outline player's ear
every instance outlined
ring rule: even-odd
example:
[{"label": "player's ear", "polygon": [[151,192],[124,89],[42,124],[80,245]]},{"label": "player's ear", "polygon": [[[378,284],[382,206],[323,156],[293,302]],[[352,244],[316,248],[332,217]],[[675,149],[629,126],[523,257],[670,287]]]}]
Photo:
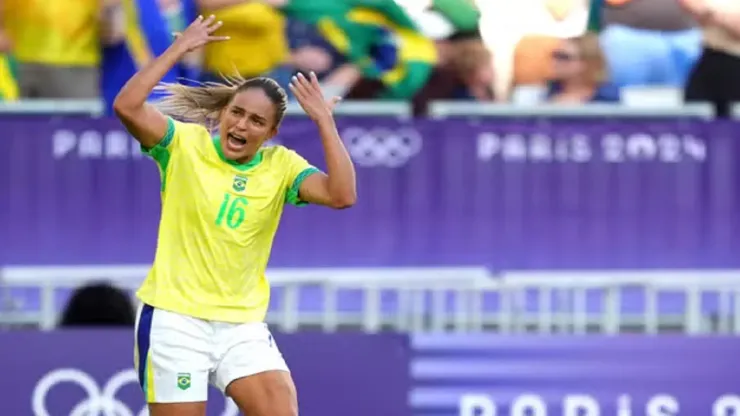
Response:
[{"label": "player's ear", "polygon": [[279,130],[278,126],[274,126],[271,131],[269,135],[268,139],[272,139],[274,137],[278,134]]}]

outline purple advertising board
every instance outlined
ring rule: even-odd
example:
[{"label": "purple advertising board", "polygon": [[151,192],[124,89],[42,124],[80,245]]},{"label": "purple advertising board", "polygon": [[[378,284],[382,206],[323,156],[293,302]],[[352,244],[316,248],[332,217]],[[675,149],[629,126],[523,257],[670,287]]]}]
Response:
[{"label": "purple advertising board", "polygon": [[[489,334],[416,334],[409,337],[399,334],[303,333],[275,335],[291,368],[298,388],[301,416],[675,416],[682,415],[735,416],[740,414],[740,338],[664,336],[505,336]],[[2,394],[0,413],[4,416],[79,416],[83,415],[118,416],[141,416],[144,405],[132,366],[133,333],[123,330],[70,331],[0,333],[0,367],[6,372],[0,383]],[[209,402],[208,416],[237,416],[237,409],[213,389]]]},{"label": "purple advertising board", "polygon": [[412,355],[410,370],[413,387],[409,394],[409,403],[414,415],[468,416],[732,416],[740,414],[740,338],[699,338],[680,336],[583,336],[501,336],[480,335],[415,335],[411,341]]},{"label": "purple advertising board", "polygon": [[[318,207],[286,208],[271,260],[271,267],[359,267],[483,265],[498,269],[647,268],[731,268],[740,266],[740,203],[736,189],[740,179],[740,125],[732,122],[711,122],[683,119],[641,120],[599,119],[483,119],[409,120],[351,117],[339,119],[339,129],[357,165],[359,201],[354,208],[338,212]],[[116,121],[107,119],[8,117],[0,119],[0,196],[0,264],[146,264],[152,262],[159,214],[159,178],[155,164],[141,156],[134,142]],[[324,161],[315,127],[306,119],[287,119],[277,139],[321,167]]]},{"label": "purple advertising board", "polygon": [[[144,408],[143,397],[133,369],[133,331],[108,330],[0,333],[0,367],[5,373],[0,382],[0,413],[4,416],[140,416]],[[275,338],[290,367],[297,386],[302,416],[408,416],[407,393],[409,388],[408,369],[408,339],[401,335],[381,335],[302,333],[298,334],[276,334]],[[215,389],[209,393],[208,416],[235,416],[239,414],[233,402],[225,400]]]}]

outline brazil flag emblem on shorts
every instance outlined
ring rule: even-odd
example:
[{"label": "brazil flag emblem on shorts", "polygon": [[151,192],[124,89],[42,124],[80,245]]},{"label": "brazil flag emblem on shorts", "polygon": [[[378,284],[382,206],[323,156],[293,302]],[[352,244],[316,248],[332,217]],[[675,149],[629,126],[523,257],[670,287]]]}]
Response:
[{"label": "brazil flag emblem on shorts", "polygon": [[238,175],[234,177],[233,186],[234,191],[241,192],[245,190],[247,179],[246,177]]},{"label": "brazil flag emblem on shorts", "polygon": [[178,388],[182,390],[186,390],[190,388],[191,384],[191,374],[189,373],[178,373],[177,378],[177,384]]}]

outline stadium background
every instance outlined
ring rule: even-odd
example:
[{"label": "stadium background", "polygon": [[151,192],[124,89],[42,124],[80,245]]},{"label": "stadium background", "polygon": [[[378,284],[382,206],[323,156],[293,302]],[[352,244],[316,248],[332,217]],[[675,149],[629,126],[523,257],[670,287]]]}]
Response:
[{"label": "stadium background", "polygon": [[[689,77],[702,55],[702,30],[676,0],[650,0],[654,8],[631,26],[618,13],[646,7],[644,1],[532,1],[478,3],[470,26],[470,2],[435,1],[428,4],[387,1],[379,13],[411,20],[411,34],[438,48],[441,60],[421,63],[453,74],[451,88],[435,77],[418,91],[368,71],[360,77],[376,91],[360,100],[359,83],[341,86],[325,75],[326,89],[350,93],[337,114],[338,127],[358,169],[359,204],[350,210],[333,212],[313,207],[286,210],[268,272],[274,288],[268,320],[296,378],[303,416],[535,416],[740,415],[740,274],[737,184],[740,180],[739,110],[727,113],[716,103],[682,99]],[[5,0],[0,31],[0,87],[7,101],[0,102],[0,349],[0,413],[4,416],[146,415],[132,368],[133,289],[141,282],[153,257],[159,212],[158,173],[117,121],[107,117],[109,80],[104,74],[100,100],[38,93],[24,97],[24,72],[38,63],[53,71],[116,68],[125,79],[136,66],[110,62],[78,63],[54,61],[52,48],[83,48],[51,28],[49,37],[32,36],[40,56],[30,57],[19,28],[33,26],[34,16],[23,3]],[[397,26],[380,23],[376,48],[338,52],[317,28],[326,23],[308,22],[264,5],[239,5],[229,24],[246,28],[245,56],[261,56],[275,33],[287,51],[260,71],[280,79],[303,65],[335,68],[370,55],[382,70],[417,71]],[[574,102],[568,86],[582,87],[585,74],[564,65],[563,40],[588,31],[601,39],[598,53],[610,76],[591,86],[594,95]],[[176,27],[195,3],[139,0],[139,27],[153,52],[170,41],[159,33],[165,20]],[[323,156],[312,125],[293,104],[277,140],[321,165]],[[128,0],[105,2],[101,21],[109,25],[132,16]],[[237,415],[234,405],[213,394],[208,415]],[[455,42],[476,59],[443,62],[444,50]],[[352,30],[344,15],[333,9],[329,21]],[[129,44],[113,44],[117,33],[106,33],[106,53]],[[186,68],[207,77],[208,52],[202,63]],[[45,13],[59,12],[62,0],[49,0]],[[670,14],[680,23],[668,30],[662,19]]]}]

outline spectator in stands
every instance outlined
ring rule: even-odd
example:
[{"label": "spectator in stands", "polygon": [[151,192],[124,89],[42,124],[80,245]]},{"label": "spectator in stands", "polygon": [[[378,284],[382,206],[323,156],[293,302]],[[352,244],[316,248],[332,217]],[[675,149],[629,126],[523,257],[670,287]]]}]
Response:
[{"label": "spectator in stands", "polygon": [[[304,48],[291,55],[285,32],[285,18],[273,8],[285,3],[281,0],[252,1],[248,0],[127,0],[123,13],[126,30],[124,36],[114,37],[104,52],[102,83],[105,102],[110,114],[112,101],[125,83],[138,69],[163,52],[173,42],[173,33],[182,31],[199,14],[214,14],[225,23],[222,31],[233,38],[228,42],[208,45],[202,54],[197,52],[189,54],[184,61],[170,71],[163,82],[213,81],[236,73],[246,77],[265,75],[275,78],[287,88],[287,83],[296,68],[320,72],[328,58],[324,55],[316,57],[317,51]],[[156,99],[161,95],[156,90],[150,98]]]},{"label": "spectator in stands", "polygon": [[[125,7],[119,6],[118,14],[110,14],[122,20],[125,31],[121,34],[107,36],[108,43],[103,52],[102,77],[102,90],[108,113],[112,113],[112,102],[127,80],[141,67],[163,52],[172,43],[173,33],[182,31],[188,23],[195,19],[199,4],[194,0],[124,0]],[[182,63],[172,70],[164,80],[166,82],[177,82],[182,79],[196,79],[200,76],[199,71],[201,57],[197,54],[191,54]],[[153,94],[152,98],[156,98],[159,94]],[[209,1],[204,0],[207,6]]]},{"label": "spectator in stands", "polygon": [[90,99],[99,97],[100,28],[108,24],[105,20],[106,16],[102,11],[104,4],[99,0],[76,0],[73,5],[66,0],[3,0],[3,25],[12,46],[13,54],[18,62],[18,82],[21,96],[29,98],[67,98]]},{"label": "spectator in stands", "polygon": [[714,103],[718,117],[726,117],[730,115],[731,103],[740,102],[740,37],[740,1],[734,0],[680,0],[685,9],[700,23],[703,29],[704,46],[702,56],[693,71],[685,91],[686,101],[707,101]]},{"label": "spectator in stands", "polygon": [[480,14],[472,0],[455,1],[439,0],[430,8],[426,4],[410,0],[400,2],[424,34],[434,40],[438,57],[438,63],[426,84],[412,99],[414,115],[425,114],[428,103],[435,100],[470,99],[481,101],[493,100],[492,86],[494,73],[491,53],[482,42],[478,21]]},{"label": "spectator in stands", "polygon": [[617,89],[608,83],[607,66],[597,35],[592,33],[588,33],[582,36],[561,42],[560,46],[554,51],[552,56],[554,77],[549,84],[548,98],[551,102],[568,104],[592,102],[613,102],[619,100],[619,93]]},{"label": "spectator in stands", "polygon": [[307,2],[300,0],[291,0],[282,8],[288,17],[316,25],[323,37],[347,58],[349,64],[337,69],[336,73],[329,76],[324,82],[337,88],[350,88],[362,77],[383,81],[385,88],[384,94],[387,98],[408,99],[423,86],[436,59],[432,42],[417,31],[413,22],[401,7],[392,0],[373,1],[339,2],[332,0],[314,0]]},{"label": "spectator in stands", "polygon": [[[288,19],[286,23],[286,34],[291,52],[291,64],[296,68],[305,72],[312,71],[316,73],[319,79],[323,79],[337,68],[346,63],[345,57],[323,37],[316,26],[296,19]],[[325,90],[327,96],[341,95],[341,93],[335,94]]]},{"label": "spectator in stands", "polygon": [[438,41],[437,46],[440,59],[428,82],[412,99],[413,113],[417,116],[425,114],[429,103],[436,100],[452,100],[459,99],[483,101],[493,101],[493,92],[491,87],[494,75],[490,51],[483,44],[479,39],[463,38],[461,39]]},{"label": "spectator in stands", "polygon": [[596,0],[604,3],[601,13],[601,40],[609,65],[612,83],[618,86],[636,86],[653,85],[683,87],[694,64],[700,54],[701,34],[690,15],[684,11],[676,0]]},{"label": "spectator in stands", "polygon": [[213,43],[206,45],[204,62],[207,79],[214,81],[221,79],[221,75],[240,75],[246,78],[250,78],[266,74],[283,64],[288,60],[290,52],[285,34],[285,18],[280,12],[267,4],[256,2],[231,6],[219,10],[203,9],[201,14],[206,15],[214,14],[216,18],[224,23],[221,33],[232,38],[227,42]]},{"label": "spectator in stands", "polygon": [[125,292],[106,283],[97,283],[82,287],[75,291],[66,305],[62,318],[59,323],[60,327],[68,328],[73,327],[133,327],[135,323],[135,311],[130,296]]},{"label": "spectator in stands", "polygon": [[[325,78],[324,82],[331,88],[351,88],[361,79],[375,82],[376,86],[373,91],[349,93],[347,98],[368,98],[411,99],[427,82],[438,59],[437,50],[433,41],[422,34],[410,16],[394,0],[360,0],[352,2],[339,2],[332,0],[314,0],[310,2],[291,0],[282,9],[289,17],[315,25],[323,37],[346,58],[347,63],[339,67]],[[464,0],[438,0],[433,2],[433,6],[454,11],[455,19],[459,18],[460,11],[472,11],[459,20],[474,17],[466,24],[475,26],[477,22],[477,10]]]},{"label": "spectator in stands", "polygon": [[298,71],[308,72],[312,71],[322,75],[331,67],[334,60],[332,55],[323,44],[316,42],[318,35],[299,43],[291,42],[291,37],[298,35],[299,30],[304,35],[316,34],[315,29],[309,25],[298,21],[290,21],[278,10],[273,7],[276,3],[269,4],[257,2],[236,5],[218,10],[204,10],[202,14],[213,14],[224,23],[222,33],[231,38],[228,42],[206,44],[205,53],[205,80],[216,81],[223,75],[240,75],[246,78],[265,76],[275,79],[287,92],[291,77]]},{"label": "spectator in stands", "polygon": [[[411,97],[413,114],[419,116],[426,114],[429,102],[440,100],[466,100],[493,101],[493,93],[491,87],[494,75],[490,53],[480,39],[470,38],[456,39],[452,36],[451,40],[435,41],[435,46],[438,58],[438,63],[432,70],[424,86]],[[381,81],[364,78],[357,83],[347,95],[348,99],[374,99],[380,97],[384,87]]]},{"label": "spectator in stands", "polygon": [[561,40],[577,37],[585,32],[588,22],[590,4],[588,0],[524,0],[498,1],[478,0],[477,4],[481,11],[480,29],[483,40],[491,51],[495,73],[494,84],[494,94],[497,100],[508,101],[515,87],[523,85],[534,85],[544,87],[553,76],[551,61],[552,53],[561,45]]}]

